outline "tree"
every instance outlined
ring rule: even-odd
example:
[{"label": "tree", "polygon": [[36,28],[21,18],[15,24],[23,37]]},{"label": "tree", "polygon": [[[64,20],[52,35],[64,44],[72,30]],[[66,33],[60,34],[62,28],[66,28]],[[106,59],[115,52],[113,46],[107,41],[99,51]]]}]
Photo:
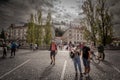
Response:
[{"label": "tree", "polygon": [[34,34],[35,27],[34,18],[33,14],[31,14],[29,23],[28,23],[27,36],[26,34],[27,40],[27,42],[30,43],[35,43],[35,34],[34,36],[35,32]]},{"label": "tree", "polygon": [[43,28],[42,21],[42,11],[40,9],[37,14],[38,15],[37,19],[38,23],[39,24],[35,26],[36,31],[35,29],[36,42],[39,46],[40,45],[42,44],[42,40],[43,36],[42,38],[43,34],[43,30],[42,32]]},{"label": "tree", "polygon": [[52,31],[51,30],[52,26],[51,22],[52,24],[51,19],[51,13],[49,12],[47,16],[47,18],[45,28],[45,34],[44,41],[46,45],[49,45],[51,41],[52,37]]},{"label": "tree", "polygon": [[83,33],[83,38],[88,41],[92,40],[90,34],[91,36],[91,32],[85,27]]},{"label": "tree", "polygon": [[92,40],[94,43],[95,46],[96,44],[96,34],[95,36],[96,32],[95,28],[96,30],[95,26],[96,28],[95,23],[95,19],[94,21],[95,17],[94,15],[95,15],[94,11],[94,7],[95,7],[92,2],[92,0],[86,0],[82,6],[83,11],[86,16],[86,19],[88,23],[91,28],[90,33],[91,31],[91,35],[90,35]]},{"label": "tree", "polygon": [[6,35],[4,29],[2,29],[0,36],[0,38],[4,39],[5,42],[6,40]]},{"label": "tree", "polygon": [[96,7],[96,15],[97,13],[96,18],[96,22],[99,29],[98,31],[100,39],[101,39],[101,45],[102,43],[105,47],[106,44],[110,44],[111,41],[109,40],[112,40],[112,29],[111,18],[111,14],[109,13],[109,9],[110,8],[106,7],[106,0],[98,0]]},{"label": "tree", "polygon": [[108,40],[113,40],[109,38],[112,38],[112,27],[111,20],[111,16],[109,12],[109,9],[106,5],[106,0],[96,0],[96,2],[94,2],[91,0],[86,0],[83,5],[82,7],[85,15],[86,15],[87,21],[89,24],[89,25],[91,28],[90,33],[91,31],[91,38],[95,45],[97,41],[98,42],[99,42],[105,46],[105,45],[109,43],[106,42],[112,42]]},{"label": "tree", "polygon": [[52,31],[51,30],[52,26],[51,17],[51,13],[49,12],[47,16],[46,23],[47,24],[43,25],[42,18],[42,12],[40,9],[37,14],[38,15],[35,15],[31,14],[30,20],[28,24],[27,37],[27,42],[30,43],[38,43],[36,44],[41,45],[42,43],[46,43],[44,44],[49,45],[51,41],[52,37]]}]

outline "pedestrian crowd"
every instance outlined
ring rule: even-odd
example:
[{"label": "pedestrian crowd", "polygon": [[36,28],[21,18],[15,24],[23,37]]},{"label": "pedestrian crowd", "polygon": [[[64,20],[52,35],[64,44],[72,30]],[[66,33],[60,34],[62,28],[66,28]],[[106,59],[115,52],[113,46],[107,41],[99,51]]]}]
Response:
[{"label": "pedestrian crowd", "polygon": [[[79,45],[75,45],[70,42],[67,47],[66,49],[69,50],[70,54],[69,52],[71,59],[72,59],[75,71],[75,75],[77,76],[79,71],[80,75],[80,77],[83,77],[83,75],[87,77],[89,77],[90,69],[90,63],[91,55],[94,49],[94,48],[93,46],[89,47],[86,45],[84,44],[86,43],[80,43]],[[12,51],[9,53],[11,53],[10,57],[12,58],[15,57],[16,53],[16,49],[20,47],[19,46],[15,41],[13,41],[8,43],[4,42],[3,42],[2,46],[3,52],[3,56],[2,56],[3,58],[7,57],[7,50],[8,50]],[[50,58],[51,60],[50,65],[55,65],[55,57],[57,53],[58,49],[57,48],[57,43],[56,45],[55,40],[52,40],[51,44],[50,45],[50,50],[49,48],[50,52]],[[38,49],[38,45],[36,44],[32,45],[34,44],[30,44],[30,48],[34,50]],[[101,44],[98,48],[98,52],[103,53],[104,49]],[[83,62],[84,68],[84,72],[82,71],[81,66],[81,59]]]},{"label": "pedestrian crowd", "polygon": [[[78,73],[78,69],[80,73],[80,78],[81,76],[82,78],[83,74],[86,76],[89,76],[90,68],[90,48],[86,46],[83,44],[78,45],[76,46],[70,42],[68,48],[67,46],[67,51],[69,48],[70,53],[70,57],[72,58],[75,70],[75,74],[77,75]],[[55,56],[57,53],[57,45],[53,39],[50,46],[50,56],[51,62],[49,63],[55,65]],[[84,73],[83,72],[82,74],[81,64],[80,57],[82,54],[82,58],[84,66]]]},{"label": "pedestrian crowd", "polygon": [[[78,69],[80,73],[80,77],[83,77],[83,75],[88,78],[89,78],[90,68],[91,70],[90,65],[90,61],[95,50],[95,46],[94,46],[92,42],[92,44],[88,46],[87,44],[83,43],[81,43],[77,45],[75,45],[70,42],[69,45],[70,57],[72,58],[75,70],[75,75],[78,75]],[[102,53],[104,54],[103,57],[103,61],[105,57],[104,50],[104,48],[100,43],[96,49],[98,52],[99,53],[98,56],[101,57]],[[82,73],[81,66],[81,59],[83,61],[84,69]]]},{"label": "pedestrian crowd", "polygon": [[31,43],[30,44],[30,49],[34,51],[38,49],[38,44],[36,42],[35,44]]},{"label": "pedestrian crowd", "polygon": [[15,57],[16,51],[19,47],[20,45],[15,42],[16,41],[8,42],[3,41],[1,45],[2,51],[3,55],[2,53],[2,58],[6,58],[7,56],[7,54],[10,50],[10,58],[11,58]]}]

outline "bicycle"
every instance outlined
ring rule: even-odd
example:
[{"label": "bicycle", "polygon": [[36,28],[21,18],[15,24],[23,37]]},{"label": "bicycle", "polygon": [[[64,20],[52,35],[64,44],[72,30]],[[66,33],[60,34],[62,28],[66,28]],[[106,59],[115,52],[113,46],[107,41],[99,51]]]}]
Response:
[{"label": "bicycle", "polygon": [[98,52],[94,53],[96,52],[91,52],[92,56],[91,58],[94,63],[99,64],[100,62],[104,60],[105,56],[104,52],[100,53],[102,52]]}]

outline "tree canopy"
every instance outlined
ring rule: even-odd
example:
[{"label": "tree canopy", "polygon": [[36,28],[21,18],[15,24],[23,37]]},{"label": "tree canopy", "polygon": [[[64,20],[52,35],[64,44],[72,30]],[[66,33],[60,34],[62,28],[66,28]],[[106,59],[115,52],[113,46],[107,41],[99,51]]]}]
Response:
[{"label": "tree canopy", "polygon": [[109,40],[112,40],[112,28],[111,19],[112,17],[110,13],[109,14],[109,9],[106,5],[106,0],[96,0],[96,2],[94,2],[91,0],[85,0],[85,1],[82,7],[83,11],[86,16],[86,20],[88,24],[89,27],[90,25],[90,30],[89,30],[91,34],[90,33],[91,38],[90,38],[92,42],[93,40],[95,46],[97,44],[95,43],[103,44],[105,46],[106,44],[110,44],[112,42]]}]

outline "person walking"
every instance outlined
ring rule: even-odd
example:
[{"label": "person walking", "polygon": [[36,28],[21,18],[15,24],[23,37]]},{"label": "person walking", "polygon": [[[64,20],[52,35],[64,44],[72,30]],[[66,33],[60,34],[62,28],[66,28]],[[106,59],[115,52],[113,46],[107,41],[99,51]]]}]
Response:
[{"label": "person walking", "polygon": [[[74,46],[73,45],[72,52],[74,55],[74,57],[72,58],[75,70],[76,74],[77,77],[78,73],[78,69],[79,69],[80,75],[80,77],[84,76],[82,75],[81,64],[80,57],[81,53],[80,55],[80,50],[79,46],[76,47]],[[77,69],[77,67],[78,67],[78,68]]]},{"label": "person walking", "polygon": [[15,57],[16,48],[17,46],[15,42],[12,42],[11,45],[11,56],[12,58],[14,54]]},{"label": "person walking", "polygon": [[5,42],[3,42],[3,57],[4,59],[7,55],[7,46]]},{"label": "person walking", "polygon": [[84,46],[82,50],[82,56],[84,67],[84,73],[87,78],[89,76],[90,68],[90,57],[91,51],[90,53],[90,48],[86,46]]},{"label": "person walking", "polygon": [[100,57],[102,61],[105,59],[104,46],[102,44],[98,44],[100,45],[97,47],[98,53],[99,58]]},{"label": "person walking", "polygon": [[50,46],[50,52],[51,50],[50,55],[51,63],[49,63],[55,65],[55,57],[57,49],[57,45],[56,45],[55,41],[52,40],[52,42]]}]

